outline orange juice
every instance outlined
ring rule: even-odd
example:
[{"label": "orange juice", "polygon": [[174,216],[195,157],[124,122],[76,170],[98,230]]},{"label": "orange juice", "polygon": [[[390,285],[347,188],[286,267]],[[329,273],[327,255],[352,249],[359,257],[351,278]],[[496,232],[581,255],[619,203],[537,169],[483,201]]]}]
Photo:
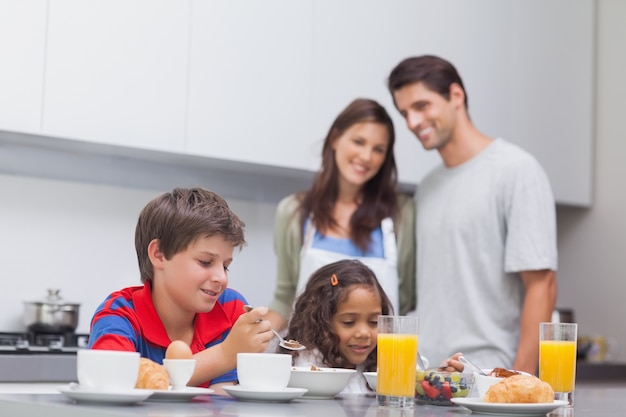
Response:
[{"label": "orange juice", "polygon": [[378,333],[377,358],[378,363],[377,386],[377,394],[389,396],[409,397],[413,397],[415,393],[416,362],[418,343],[418,336],[415,334],[402,334]]},{"label": "orange juice", "polygon": [[571,392],[574,390],[576,361],[576,341],[562,341],[542,340],[540,343],[540,356],[539,373],[540,379],[550,384],[555,392]]}]

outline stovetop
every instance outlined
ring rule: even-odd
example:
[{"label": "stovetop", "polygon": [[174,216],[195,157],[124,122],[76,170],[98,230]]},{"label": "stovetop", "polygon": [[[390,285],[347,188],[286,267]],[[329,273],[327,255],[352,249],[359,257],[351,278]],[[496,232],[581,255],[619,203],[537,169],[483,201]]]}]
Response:
[{"label": "stovetop", "polygon": [[33,354],[37,353],[56,354],[75,354],[78,350],[87,346],[89,335],[85,334],[77,334],[72,332],[62,333],[44,333],[26,332],[22,333],[18,332],[0,332],[0,354]]}]

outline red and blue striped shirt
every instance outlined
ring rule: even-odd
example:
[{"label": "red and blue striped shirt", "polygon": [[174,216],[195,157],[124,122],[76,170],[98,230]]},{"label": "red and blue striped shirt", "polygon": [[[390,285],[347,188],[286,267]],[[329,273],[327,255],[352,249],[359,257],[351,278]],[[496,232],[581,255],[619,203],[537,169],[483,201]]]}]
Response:
[{"label": "red and blue striped shirt", "polygon": [[[146,282],[143,286],[128,287],[110,294],[96,310],[92,319],[88,348],[97,349],[135,351],[161,365],[166,351],[171,341],[157,313],[152,300],[150,283]],[[218,299],[213,309],[209,312],[197,313],[194,322],[194,335],[190,347],[194,354],[222,342],[239,316],[244,313],[243,307],[246,303],[245,298],[237,291],[227,288]],[[200,385],[203,386],[224,382],[233,382],[237,380],[236,368]]]}]

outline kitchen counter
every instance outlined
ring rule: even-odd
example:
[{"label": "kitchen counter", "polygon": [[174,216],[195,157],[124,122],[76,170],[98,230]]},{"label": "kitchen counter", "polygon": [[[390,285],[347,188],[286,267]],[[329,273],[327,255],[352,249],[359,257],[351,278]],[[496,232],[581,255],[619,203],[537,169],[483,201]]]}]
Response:
[{"label": "kitchen counter", "polygon": [[[192,402],[178,403],[146,402],[130,406],[117,406],[77,404],[60,394],[0,394],[0,407],[2,414],[17,417],[41,416],[46,417],[173,417],[228,416],[251,417],[267,416],[276,417],[316,417],[320,416],[347,417],[408,417],[412,416],[435,417],[454,417],[471,415],[470,411],[462,407],[448,407],[417,405],[413,410],[403,411],[378,407],[374,396],[358,395],[341,396],[333,400],[314,400],[298,399],[288,403],[241,402],[228,397],[213,395],[197,397]],[[572,409],[560,409],[547,416],[588,417],[622,417],[624,413],[623,399],[626,395],[626,386],[622,385],[611,387],[588,385],[576,389],[576,406]]]}]

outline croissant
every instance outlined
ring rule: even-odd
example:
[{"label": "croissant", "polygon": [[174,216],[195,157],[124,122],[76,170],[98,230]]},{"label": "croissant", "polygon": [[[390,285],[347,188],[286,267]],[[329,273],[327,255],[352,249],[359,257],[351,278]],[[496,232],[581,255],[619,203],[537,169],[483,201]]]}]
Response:
[{"label": "croissant", "polygon": [[169,386],[169,377],[167,372],[164,367],[149,359],[142,357],[140,360],[140,364],[138,377],[136,385],[136,388],[139,388],[155,390],[168,390]]},{"label": "croissant", "polygon": [[554,392],[551,386],[547,383],[534,376],[526,375],[513,375],[491,386],[485,394],[483,401],[491,403],[552,403],[554,400]]}]

